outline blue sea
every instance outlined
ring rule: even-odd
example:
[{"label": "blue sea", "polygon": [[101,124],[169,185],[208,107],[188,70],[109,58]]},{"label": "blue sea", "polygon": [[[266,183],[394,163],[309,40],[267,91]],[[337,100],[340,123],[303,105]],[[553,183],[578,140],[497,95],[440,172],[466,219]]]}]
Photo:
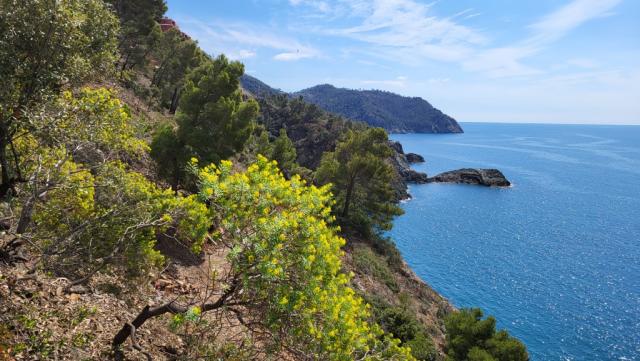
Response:
[{"label": "blue sea", "polygon": [[406,214],[396,219],[393,230],[389,232],[407,261],[417,274],[458,307],[478,307],[497,318],[499,328],[505,328],[527,345],[532,360],[640,360],[640,126],[609,126],[463,123],[465,134],[451,135],[406,134],[391,136],[403,144],[405,151],[418,153],[426,157],[426,163],[416,165],[414,169],[432,174],[465,167],[499,168],[512,183],[514,187],[501,189],[469,185],[433,184],[409,186],[412,199],[402,204]]}]

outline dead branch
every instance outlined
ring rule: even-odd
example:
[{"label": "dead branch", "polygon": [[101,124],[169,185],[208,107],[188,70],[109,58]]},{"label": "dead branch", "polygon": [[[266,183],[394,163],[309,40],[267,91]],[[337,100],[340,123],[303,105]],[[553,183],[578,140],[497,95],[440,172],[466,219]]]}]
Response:
[{"label": "dead branch", "polygon": [[[148,320],[168,313],[177,314],[186,313],[190,308],[179,304],[174,300],[159,306],[153,307],[147,305],[138,315],[133,321],[124,325],[120,331],[113,337],[112,346],[117,355],[121,353],[119,350],[121,346],[132,334],[132,330],[138,329]],[[201,312],[203,313],[221,308],[226,305],[227,300],[234,294],[240,282],[236,280],[218,299],[218,300],[212,303],[207,303],[201,306]]]},{"label": "dead branch", "polygon": [[126,324],[130,327],[130,336],[132,343],[133,348],[141,353],[146,356],[147,360],[148,361],[152,361],[152,359],[151,355],[147,352],[137,343],[136,334],[136,329],[134,325],[130,323]]}]

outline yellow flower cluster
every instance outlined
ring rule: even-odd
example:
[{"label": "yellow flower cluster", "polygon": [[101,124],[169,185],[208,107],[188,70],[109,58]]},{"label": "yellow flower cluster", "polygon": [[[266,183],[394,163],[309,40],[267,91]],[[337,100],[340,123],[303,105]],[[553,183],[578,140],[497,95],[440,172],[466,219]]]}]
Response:
[{"label": "yellow flower cluster", "polygon": [[148,144],[136,136],[136,130],[128,109],[111,90],[104,88],[82,88],[77,96],[69,91],[64,92],[59,100],[60,114],[55,120],[56,124],[53,131],[60,133],[65,138],[70,138],[76,141],[89,141],[110,151],[121,150],[133,154],[140,154],[149,149]]},{"label": "yellow flower cluster", "polygon": [[[143,175],[133,171],[117,159],[123,152],[134,155],[147,149],[146,143],[136,137],[136,130],[128,110],[110,90],[84,88],[77,94],[64,92],[55,105],[58,111],[52,116],[34,119],[34,133],[51,129],[48,136],[56,140],[55,146],[43,142],[33,135],[27,135],[16,142],[17,149],[24,157],[23,171],[27,174],[34,174],[33,179],[46,179],[54,186],[47,190],[46,201],[35,204],[33,218],[35,231],[45,246],[64,248],[52,253],[62,255],[50,263],[69,264],[82,264],[87,267],[69,267],[69,272],[77,273],[93,267],[92,263],[106,256],[110,262],[135,270],[158,263],[163,259],[154,248],[157,233],[172,225],[176,230],[176,236],[185,241],[190,241],[195,251],[200,250],[211,222],[211,216],[206,206],[195,196],[177,196],[170,190],[160,189]],[[78,145],[99,150],[108,157],[95,162],[86,156],[86,164],[76,162]],[[79,257],[73,262],[62,257]],[[37,193],[45,190],[36,188]],[[117,257],[110,256],[117,251]]]},{"label": "yellow flower cluster", "polygon": [[245,172],[232,172],[232,163],[224,162],[219,166],[208,166],[198,171],[201,186],[199,196],[217,211],[224,229],[222,233],[230,238],[225,243],[235,244],[228,256],[233,268],[241,273],[246,272],[244,280],[244,294],[253,304],[263,305],[266,310],[264,318],[271,328],[287,335],[297,348],[304,348],[320,360],[385,359],[390,355],[395,359],[412,359],[408,349],[399,347],[397,342],[384,338],[378,326],[368,323],[371,316],[365,303],[348,285],[351,277],[341,273],[341,247],[345,245],[345,240],[338,236],[330,214],[332,198],[327,187],[307,186],[297,175],[287,181],[279,171],[276,163],[259,156],[257,162],[249,166]]}]

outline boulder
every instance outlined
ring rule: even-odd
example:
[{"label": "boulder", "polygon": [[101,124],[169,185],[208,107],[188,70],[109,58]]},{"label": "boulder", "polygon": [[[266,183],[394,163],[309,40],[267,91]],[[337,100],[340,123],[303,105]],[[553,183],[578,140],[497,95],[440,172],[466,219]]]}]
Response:
[{"label": "boulder", "polygon": [[389,141],[389,146],[398,153],[404,155],[403,147],[401,143],[397,141]]},{"label": "boulder", "polygon": [[506,178],[501,171],[494,169],[479,169],[465,168],[463,169],[455,170],[442,173],[428,179],[428,182],[449,183],[455,183],[472,184],[496,187],[509,187],[511,184]]},{"label": "boulder", "polygon": [[418,154],[414,153],[407,153],[405,156],[408,162],[411,163],[421,163],[425,162],[425,161],[424,157]]},{"label": "boulder", "polygon": [[426,173],[418,172],[412,169],[408,169],[404,170],[401,170],[400,173],[405,182],[409,183],[420,184],[424,184],[429,182],[429,179]]}]

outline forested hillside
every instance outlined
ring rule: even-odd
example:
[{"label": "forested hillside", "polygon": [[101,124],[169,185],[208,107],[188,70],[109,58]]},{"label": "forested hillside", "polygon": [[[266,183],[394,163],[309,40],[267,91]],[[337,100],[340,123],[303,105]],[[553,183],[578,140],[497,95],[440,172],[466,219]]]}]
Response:
[{"label": "forested hillside", "polygon": [[[360,121],[375,127],[381,127],[392,133],[462,133],[462,129],[456,120],[443,113],[421,98],[414,98],[404,97],[393,93],[375,90],[355,90],[338,88],[325,84],[288,94],[290,99],[303,98],[305,102],[319,106],[323,110],[342,116],[355,121]],[[241,85],[248,93],[260,99],[272,98],[286,93],[271,87],[254,77],[245,74],[241,79]]]},{"label": "forested hillside", "polygon": [[252,96],[258,98],[268,98],[280,95],[285,94],[283,91],[273,88],[261,81],[256,78],[246,74],[244,74],[240,79],[242,88]]},{"label": "forested hillside", "polygon": [[0,161],[0,360],[433,360],[527,360],[526,348],[475,309],[457,311],[407,269],[392,241],[381,236],[400,212],[392,183],[398,173],[388,160],[393,154],[385,130],[352,123],[299,100],[280,96],[256,100],[242,92],[240,82],[245,66],[222,55],[211,57],[177,27],[159,27],[167,8],[163,0],[0,0]]},{"label": "forested hillside", "polygon": [[411,98],[384,91],[374,90],[355,90],[339,88],[326,84],[302,90],[293,94],[293,96],[301,96],[308,102],[315,104],[328,111],[356,120],[363,121],[374,127],[381,127],[392,133],[461,133],[462,129],[456,120],[443,113],[421,98],[415,97]]}]

